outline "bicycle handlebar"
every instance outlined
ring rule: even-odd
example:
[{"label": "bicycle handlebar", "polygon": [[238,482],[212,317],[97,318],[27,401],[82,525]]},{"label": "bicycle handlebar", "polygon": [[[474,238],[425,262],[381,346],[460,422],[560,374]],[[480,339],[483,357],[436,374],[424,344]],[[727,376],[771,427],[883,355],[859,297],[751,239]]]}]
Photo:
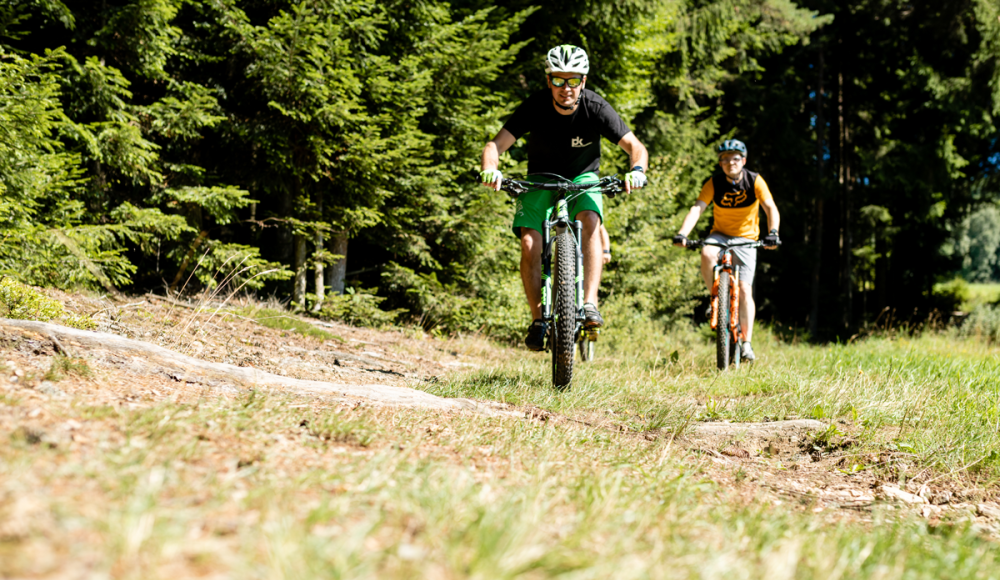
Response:
[{"label": "bicycle handlebar", "polygon": [[506,178],[502,178],[500,189],[507,192],[514,197],[531,190],[542,190],[567,192],[574,191],[585,191],[595,189],[600,189],[602,194],[612,198],[618,193],[624,190],[624,182],[616,176],[607,176],[597,182],[581,183],[574,183],[568,180],[545,182],[540,183]]},{"label": "bicycle handlebar", "polygon": [[765,247],[763,241],[747,241],[732,243],[722,243],[711,240],[691,240],[689,239],[685,247],[686,249],[693,250],[698,250],[707,245],[723,248],[748,247]]}]

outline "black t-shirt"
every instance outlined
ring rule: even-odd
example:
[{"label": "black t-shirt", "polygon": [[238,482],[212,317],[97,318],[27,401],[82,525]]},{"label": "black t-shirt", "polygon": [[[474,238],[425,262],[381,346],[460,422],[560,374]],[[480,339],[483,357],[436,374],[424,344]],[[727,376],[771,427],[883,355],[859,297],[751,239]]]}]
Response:
[{"label": "black t-shirt", "polygon": [[528,133],[528,173],[552,173],[571,179],[583,173],[598,171],[600,163],[600,137],[603,136],[616,144],[631,130],[607,101],[592,91],[585,88],[577,108],[571,115],[561,115],[555,110],[551,90],[545,89],[532,95],[521,104],[503,126],[517,139]]}]

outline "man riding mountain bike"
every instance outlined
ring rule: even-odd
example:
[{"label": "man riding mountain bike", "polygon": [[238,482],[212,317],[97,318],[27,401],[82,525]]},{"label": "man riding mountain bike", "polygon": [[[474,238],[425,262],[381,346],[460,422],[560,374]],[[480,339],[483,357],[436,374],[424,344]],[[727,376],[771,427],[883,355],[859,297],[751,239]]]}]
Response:
[{"label": "man riding mountain bike", "polygon": [[[503,175],[498,169],[499,156],[510,148],[518,138],[528,134],[528,174],[555,174],[577,183],[597,183],[600,161],[600,140],[602,136],[617,144],[629,155],[632,169],[626,176],[626,192],[643,187],[647,181],[644,171],[648,164],[648,153],[619,115],[602,97],[585,88],[589,65],[588,56],[583,49],[569,44],[550,49],[545,60],[548,87],[528,97],[514,112],[497,135],[483,147],[481,180],[484,185],[499,191]],[[533,319],[524,342],[533,351],[543,351],[547,329],[541,313],[541,261],[543,223],[552,211],[551,191],[532,190],[519,195],[512,227],[514,233],[521,241],[520,269],[522,281]],[[585,192],[570,203],[570,218],[582,222],[582,248],[585,266],[584,289],[585,328],[594,329],[604,325],[597,306],[603,259],[601,228],[603,221],[603,195],[599,192]],[[550,180],[534,178],[537,183]]]},{"label": "man riding mountain bike", "polygon": [[[678,233],[673,239],[674,246],[685,247],[688,242],[687,237],[708,205],[713,202],[713,231],[706,240],[724,244],[736,241],[757,241],[760,235],[759,210],[763,206],[771,231],[762,239],[765,249],[776,249],[781,242],[778,234],[780,215],[765,181],[759,174],[745,169],[747,149],[744,143],[735,139],[726,141],[718,147],[720,171],[715,172],[703,185],[699,197],[686,216]],[[739,320],[745,339],[741,351],[744,360],[752,361],[756,358],[751,346],[755,307],[752,295],[752,286],[756,265],[756,247],[734,247],[731,251],[740,269],[740,305]],[[705,245],[702,249],[701,274],[710,293],[714,279],[714,270],[720,250],[718,246]]]}]

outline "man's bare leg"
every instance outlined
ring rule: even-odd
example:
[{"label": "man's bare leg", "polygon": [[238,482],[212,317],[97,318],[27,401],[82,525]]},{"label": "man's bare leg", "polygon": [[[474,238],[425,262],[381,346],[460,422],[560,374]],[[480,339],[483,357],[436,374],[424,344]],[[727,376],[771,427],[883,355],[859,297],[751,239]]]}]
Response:
[{"label": "man's bare leg", "polygon": [[598,296],[603,266],[603,249],[600,229],[601,221],[597,213],[593,211],[582,211],[576,215],[576,220],[581,221],[582,227],[581,238],[584,263],[584,303],[588,302],[597,306]]},{"label": "man's bare leg", "polygon": [[532,319],[536,320],[542,318],[541,309],[541,254],[543,242],[541,233],[533,229],[521,227],[521,252],[520,271],[526,297],[531,311]]},{"label": "man's bare leg", "polygon": [[720,248],[706,245],[702,247],[701,260],[701,271],[707,290],[711,293],[714,280],[714,268],[717,262]]},{"label": "man's bare leg", "polygon": [[755,305],[752,293],[752,285],[741,280],[739,284],[740,286],[740,322],[746,342],[750,342],[752,337],[752,333],[755,316]]}]

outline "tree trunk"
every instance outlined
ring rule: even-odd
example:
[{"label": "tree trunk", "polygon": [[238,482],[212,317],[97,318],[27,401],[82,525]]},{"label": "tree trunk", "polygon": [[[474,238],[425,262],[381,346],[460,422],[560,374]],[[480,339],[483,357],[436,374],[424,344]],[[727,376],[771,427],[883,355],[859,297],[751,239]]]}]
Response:
[{"label": "tree trunk", "polygon": [[[838,119],[839,141],[839,183],[841,191],[841,238],[840,242],[841,262],[840,280],[842,307],[841,325],[843,330],[848,330],[852,324],[852,289],[853,285],[852,266],[852,234],[851,221],[852,217],[851,204],[852,177],[849,159],[850,151],[849,131],[845,115],[843,62],[841,62],[838,76]],[[845,52],[841,49],[841,61]]]},{"label": "tree trunk", "polygon": [[334,255],[340,256],[327,270],[327,286],[329,286],[332,293],[339,294],[344,294],[347,261],[348,245],[348,238],[345,232],[341,232],[333,235],[331,251]]},{"label": "tree trunk", "polygon": [[[844,243],[842,289],[841,291],[844,302],[844,313],[843,326],[848,331],[853,325],[853,229],[852,225],[853,215],[852,209],[853,181],[851,162],[849,158],[845,160],[844,215]],[[844,139],[849,153],[850,147],[850,136],[849,129],[845,123]]]},{"label": "tree trunk", "polygon": [[324,274],[324,265],[321,259],[318,259],[323,252],[324,242],[324,236],[321,230],[317,230],[314,237],[315,250],[317,258],[314,264],[314,280],[316,300],[312,308],[312,312],[316,313],[320,311],[322,307],[325,295],[324,288],[325,281]]},{"label": "tree trunk", "polygon": [[823,247],[824,223],[824,157],[825,153],[824,142],[825,121],[823,113],[824,67],[824,56],[822,46],[819,51],[818,68],[818,84],[816,92],[817,178],[817,196],[815,206],[815,227],[814,231],[815,247],[811,280],[809,327],[810,334],[815,338],[818,333],[819,325],[821,274],[821,262]]},{"label": "tree trunk", "polygon": [[875,251],[879,257],[876,258],[875,269],[875,294],[876,306],[880,313],[887,305],[888,265],[888,244],[885,235],[881,234],[876,237]]},{"label": "tree trunk", "polygon": [[[275,229],[276,241],[274,251],[276,260],[287,263],[294,258],[292,249],[294,245],[293,233],[290,227],[282,226]],[[278,215],[283,218],[292,217],[293,199],[295,194],[289,187],[282,187],[278,196]],[[297,185],[294,189],[297,191]]]},{"label": "tree trunk", "polygon": [[304,310],[306,303],[305,295],[306,291],[306,241],[304,236],[300,234],[294,235],[295,281],[293,301],[296,305],[296,310]]}]

